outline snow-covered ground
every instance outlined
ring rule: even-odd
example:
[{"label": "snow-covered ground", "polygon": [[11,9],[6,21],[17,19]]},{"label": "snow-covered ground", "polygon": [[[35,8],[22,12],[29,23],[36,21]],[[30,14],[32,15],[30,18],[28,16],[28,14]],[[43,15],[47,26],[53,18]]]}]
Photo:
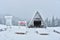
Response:
[{"label": "snow-covered ground", "polygon": [[[4,31],[0,32],[0,40],[60,40],[60,34],[53,32],[53,30],[57,28],[57,30],[59,30],[60,32],[60,27],[56,28],[58,27],[55,28],[51,27],[52,28],[48,27],[46,29],[42,28],[28,28],[17,26],[12,26],[12,28],[9,27],[6,31]],[[36,33],[36,31],[41,32],[39,33],[44,32],[45,32],[45,31],[49,33],[49,35],[41,35]],[[27,33],[23,35],[24,34],[16,34],[16,32],[26,32],[27,30]]]},{"label": "snow-covered ground", "polygon": [[8,26],[0,24],[0,30],[2,28],[6,28]]}]

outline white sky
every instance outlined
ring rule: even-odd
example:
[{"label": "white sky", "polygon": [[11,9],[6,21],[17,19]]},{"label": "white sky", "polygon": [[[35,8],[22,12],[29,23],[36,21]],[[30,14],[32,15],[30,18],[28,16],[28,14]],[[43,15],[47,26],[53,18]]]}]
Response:
[{"label": "white sky", "polygon": [[0,0],[0,15],[9,14],[22,18],[27,18],[27,19],[32,17],[35,12],[37,11],[41,12],[40,13],[43,17],[44,18],[50,17],[49,18],[53,16],[58,17],[60,17],[60,0]]}]

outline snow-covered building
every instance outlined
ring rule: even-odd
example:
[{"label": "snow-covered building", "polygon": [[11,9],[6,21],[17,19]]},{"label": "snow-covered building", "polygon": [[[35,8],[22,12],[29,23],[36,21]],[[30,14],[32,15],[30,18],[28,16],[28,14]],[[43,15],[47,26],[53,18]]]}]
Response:
[{"label": "snow-covered building", "polygon": [[28,25],[30,27],[34,27],[45,28],[47,26],[43,19],[38,11],[33,15],[33,16],[31,20]]},{"label": "snow-covered building", "polygon": [[6,23],[5,23],[7,26],[11,26],[12,24],[12,17],[14,16],[5,16]]},{"label": "snow-covered building", "polygon": [[18,21],[18,25],[21,26],[27,26],[27,22],[25,21]]}]

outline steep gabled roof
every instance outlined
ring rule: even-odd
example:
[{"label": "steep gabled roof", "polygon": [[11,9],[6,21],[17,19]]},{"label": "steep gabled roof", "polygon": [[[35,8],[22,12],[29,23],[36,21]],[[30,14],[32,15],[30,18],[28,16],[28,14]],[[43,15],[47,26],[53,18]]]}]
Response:
[{"label": "steep gabled roof", "polygon": [[38,11],[33,15],[33,16],[31,20],[28,25],[29,26],[33,24],[33,20],[35,19],[39,19],[38,18],[42,21],[42,23],[44,26],[45,28],[47,26],[43,19]]}]

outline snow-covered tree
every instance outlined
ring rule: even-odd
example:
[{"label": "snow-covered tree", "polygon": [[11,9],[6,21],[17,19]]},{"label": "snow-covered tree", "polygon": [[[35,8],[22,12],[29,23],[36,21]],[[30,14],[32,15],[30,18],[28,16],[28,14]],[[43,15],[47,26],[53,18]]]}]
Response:
[{"label": "snow-covered tree", "polygon": [[50,27],[51,26],[51,22],[47,17],[45,21],[48,27]]},{"label": "snow-covered tree", "polygon": [[53,15],[52,19],[52,23],[51,24],[54,28],[55,24],[55,20]]}]

